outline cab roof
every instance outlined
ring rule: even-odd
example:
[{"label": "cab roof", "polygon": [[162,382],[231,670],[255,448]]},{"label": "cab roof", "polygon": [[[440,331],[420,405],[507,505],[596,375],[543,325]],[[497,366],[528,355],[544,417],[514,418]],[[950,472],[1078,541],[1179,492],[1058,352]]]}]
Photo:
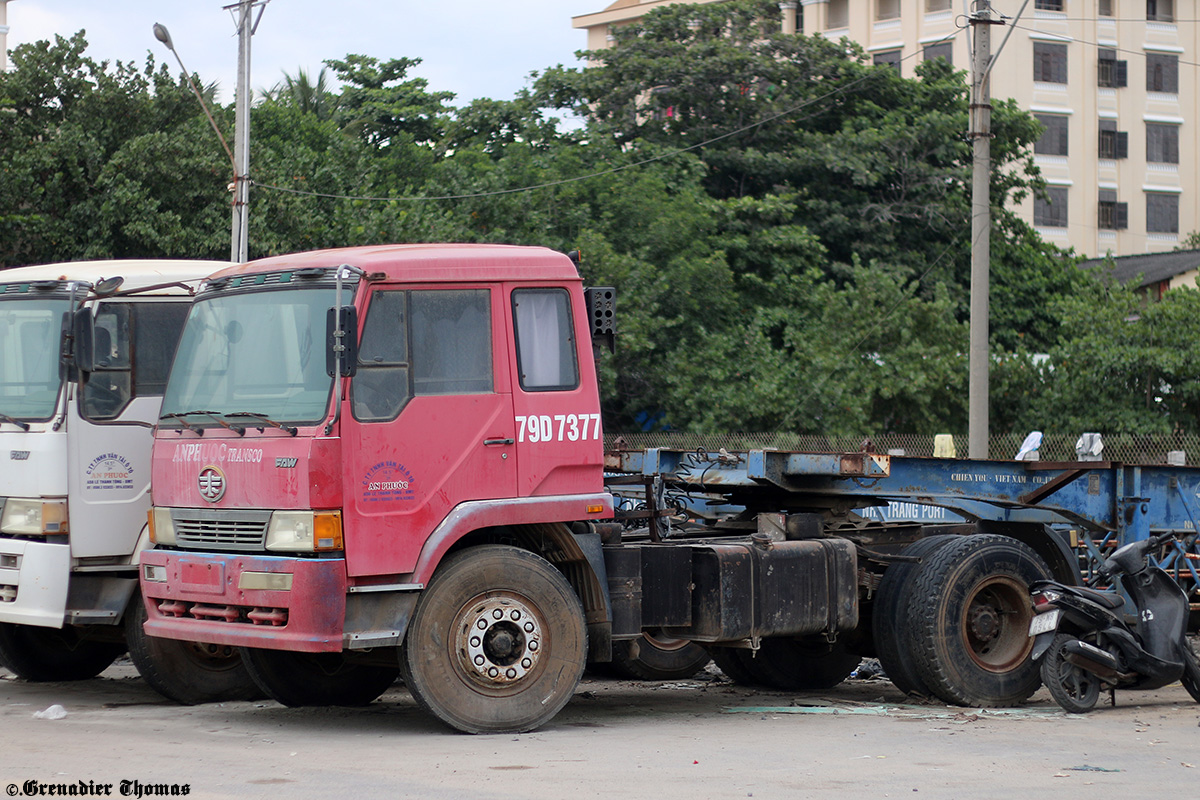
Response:
[{"label": "cab roof", "polygon": [[562,253],[543,247],[485,244],[394,244],[320,250],[264,258],[226,269],[211,277],[220,278],[274,271],[313,268],[331,268],[343,265],[355,266],[367,273],[384,273],[389,280],[412,282],[464,282],[510,280],[534,280],[579,281],[579,275],[572,261]]},{"label": "cab roof", "polygon": [[[85,281],[94,284],[102,279],[120,276],[124,279],[120,286],[121,291],[177,281],[195,283],[219,269],[229,266],[229,262],[197,260],[167,259],[128,259],[67,262],[42,265],[0,269],[0,284],[6,284],[39,281]],[[163,294],[188,294],[185,290],[176,287],[163,289]]]}]

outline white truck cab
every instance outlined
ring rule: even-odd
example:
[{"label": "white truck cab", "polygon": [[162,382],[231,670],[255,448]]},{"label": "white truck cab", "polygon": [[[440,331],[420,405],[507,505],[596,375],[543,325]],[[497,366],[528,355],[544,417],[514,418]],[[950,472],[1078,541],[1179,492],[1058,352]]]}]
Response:
[{"label": "white truck cab", "polygon": [[66,263],[0,270],[0,661],[27,680],[69,680],[95,677],[128,647],[136,665],[153,687],[175,700],[193,702],[244,695],[251,685],[236,651],[147,640],[140,628],[144,613],[138,592],[137,567],[139,552],[149,546],[145,520],[150,503],[150,458],[153,426],[157,423],[166,377],[193,293],[203,277],[228,264],[213,261],[125,260]]}]

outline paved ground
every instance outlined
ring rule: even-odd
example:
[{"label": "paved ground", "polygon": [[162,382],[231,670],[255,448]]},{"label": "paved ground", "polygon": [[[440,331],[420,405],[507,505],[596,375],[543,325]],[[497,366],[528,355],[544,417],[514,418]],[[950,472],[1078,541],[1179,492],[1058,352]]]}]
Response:
[{"label": "paved ground", "polygon": [[[137,796],[174,788],[200,798],[289,797],[477,798],[483,800],[608,797],[695,800],[702,798],[1089,798],[1196,797],[1200,792],[1200,709],[1178,684],[1156,692],[1118,694],[1118,708],[1102,707],[1084,718],[1059,712],[1043,689],[1022,709],[996,712],[910,704],[886,681],[851,681],[820,695],[754,691],[731,685],[713,668],[687,683],[647,684],[588,678],[567,708],[543,730],[526,735],[466,736],[449,732],[419,710],[401,685],[364,709],[288,709],[268,701],[179,708],[149,690],[127,663],[119,662],[96,680],[70,684],[27,684],[0,671],[0,785],[19,796],[29,780],[51,785],[112,784],[110,797]],[[57,721],[33,716],[57,703],[68,713]]]}]

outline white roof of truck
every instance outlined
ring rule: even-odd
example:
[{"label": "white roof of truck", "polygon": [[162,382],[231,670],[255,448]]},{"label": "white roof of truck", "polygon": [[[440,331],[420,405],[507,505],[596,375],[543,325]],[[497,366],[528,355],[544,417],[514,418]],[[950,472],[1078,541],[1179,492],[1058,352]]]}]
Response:
[{"label": "white roof of truck", "polygon": [[[105,260],[72,262],[0,269],[0,284],[40,281],[84,281],[94,284],[104,278],[123,277],[119,292],[177,281],[193,284],[217,270],[230,266],[230,262],[199,260],[169,259],[130,259],[126,260]],[[163,294],[186,294],[185,290],[165,288]]]}]

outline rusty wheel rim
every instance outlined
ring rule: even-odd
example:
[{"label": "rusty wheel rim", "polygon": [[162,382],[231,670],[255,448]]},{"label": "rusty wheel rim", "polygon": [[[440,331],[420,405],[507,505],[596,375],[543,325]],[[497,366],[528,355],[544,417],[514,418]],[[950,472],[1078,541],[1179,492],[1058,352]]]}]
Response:
[{"label": "rusty wheel rim", "polygon": [[1010,671],[1025,661],[1033,645],[1028,633],[1032,612],[1028,590],[1021,582],[1006,576],[992,576],[978,583],[970,592],[960,624],[960,630],[968,655],[977,666],[989,672],[1001,673]]}]

